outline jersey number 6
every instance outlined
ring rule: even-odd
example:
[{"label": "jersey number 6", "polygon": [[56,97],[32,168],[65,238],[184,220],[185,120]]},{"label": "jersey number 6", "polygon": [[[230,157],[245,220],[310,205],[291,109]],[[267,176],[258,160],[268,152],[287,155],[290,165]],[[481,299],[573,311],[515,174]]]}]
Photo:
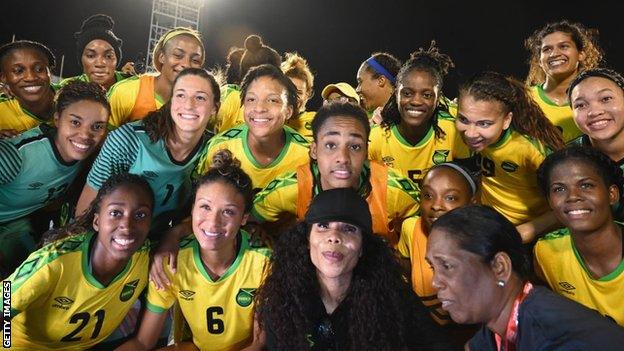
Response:
[{"label": "jersey number 6", "polygon": [[223,308],[219,306],[213,306],[206,309],[207,324],[207,328],[209,333],[214,334],[220,334],[224,332],[224,323],[222,319],[218,319],[217,316],[223,316]]}]

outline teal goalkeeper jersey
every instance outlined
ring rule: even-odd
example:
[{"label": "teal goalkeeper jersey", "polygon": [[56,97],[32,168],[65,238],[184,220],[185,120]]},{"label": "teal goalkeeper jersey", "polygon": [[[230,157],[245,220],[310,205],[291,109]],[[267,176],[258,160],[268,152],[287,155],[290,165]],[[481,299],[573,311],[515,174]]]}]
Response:
[{"label": "teal goalkeeper jersey", "polygon": [[9,221],[24,217],[41,208],[51,201],[62,196],[74,180],[80,170],[81,162],[76,161],[68,163],[63,160],[55,146],[54,139],[55,129],[42,124],[13,138],[0,140],[0,223]]},{"label": "teal goalkeeper jersey", "polygon": [[155,201],[154,216],[157,217],[162,214],[177,210],[190,198],[191,188],[191,175],[195,168],[201,151],[210,137],[207,133],[185,160],[179,162],[174,159],[167,148],[163,139],[158,139],[155,143],[151,142],[142,121],[137,121],[123,125],[109,134],[87,178],[87,184],[97,190],[111,175],[124,172],[140,175],[146,179],[154,191]]}]

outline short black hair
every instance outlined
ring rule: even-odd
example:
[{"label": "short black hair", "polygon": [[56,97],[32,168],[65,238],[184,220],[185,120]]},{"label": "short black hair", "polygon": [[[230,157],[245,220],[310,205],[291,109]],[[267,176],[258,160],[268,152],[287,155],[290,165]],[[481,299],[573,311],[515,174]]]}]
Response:
[{"label": "short black hair", "polygon": [[55,56],[49,48],[43,44],[38,42],[26,40],[19,40],[14,42],[8,43],[0,46],[0,72],[1,72],[5,57],[10,53],[15,50],[22,49],[32,49],[38,51],[47,58],[49,68],[55,68],[56,60]]},{"label": "short black hair", "polygon": [[432,224],[431,231],[438,229],[443,231],[457,242],[459,248],[477,255],[481,258],[483,263],[488,264],[492,261],[497,253],[502,252],[506,253],[510,258],[513,270],[523,281],[530,277],[532,270],[531,262],[524,248],[521,237],[515,226],[501,214],[492,208],[484,205],[468,205],[450,211],[443,215]]},{"label": "short black hair", "polygon": [[317,111],[312,122],[312,128],[313,140],[317,141],[319,131],[328,119],[332,117],[339,116],[349,117],[355,119],[364,127],[366,140],[368,140],[371,129],[366,111],[361,107],[349,102],[340,102],[336,101],[325,104]]},{"label": "short black hair", "polygon": [[541,191],[547,198],[549,197],[550,177],[553,169],[560,164],[570,160],[580,161],[592,167],[601,178],[607,188],[615,184],[621,192],[624,183],[624,176],[622,170],[615,161],[599,150],[592,147],[584,146],[572,146],[558,151],[548,155],[537,170],[537,181]]}]

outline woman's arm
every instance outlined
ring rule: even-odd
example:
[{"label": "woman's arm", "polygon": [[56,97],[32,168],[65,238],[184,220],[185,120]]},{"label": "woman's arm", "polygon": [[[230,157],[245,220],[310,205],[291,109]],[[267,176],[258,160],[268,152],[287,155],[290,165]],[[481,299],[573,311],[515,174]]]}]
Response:
[{"label": "woman's arm", "polygon": [[116,351],[136,351],[149,350],[153,349],[157,342],[164,324],[167,315],[166,311],[159,313],[153,312],[147,309],[144,314],[142,319],[141,319],[139,331],[135,337],[129,340],[117,348]]},{"label": "woman's arm", "polygon": [[247,351],[256,351],[264,350],[266,343],[266,335],[265,331],[261,328],[259,323],[257,319],[257,315],[255,313],[254,318],[253,339],[252,344],[242,350]]},{"label": "woman's arm", "polygon": [[522,238],[523,243],[529,243],[540,237],[544,234],[548,232],[557,228],[560,224],[558,220],[555,216],[553,211],[549,211],[530,221],[517,226],[516,227]]},{"label": "woman's arm", "polygon": [[93,200],[97,194],[97,190],[96,190],[87,184],[85,184],[76,206],[75,217],[78,217],[85,213]]}]

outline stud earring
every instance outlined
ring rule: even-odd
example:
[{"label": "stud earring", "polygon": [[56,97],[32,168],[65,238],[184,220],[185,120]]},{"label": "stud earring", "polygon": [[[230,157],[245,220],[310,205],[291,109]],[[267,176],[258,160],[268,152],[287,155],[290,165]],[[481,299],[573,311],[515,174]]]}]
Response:
[{"label": "stud earring", "polygon": [[496,284],[497,286],[501,287],[501,288],[505,286],[505,282],[502,280],[498,280]]}]

